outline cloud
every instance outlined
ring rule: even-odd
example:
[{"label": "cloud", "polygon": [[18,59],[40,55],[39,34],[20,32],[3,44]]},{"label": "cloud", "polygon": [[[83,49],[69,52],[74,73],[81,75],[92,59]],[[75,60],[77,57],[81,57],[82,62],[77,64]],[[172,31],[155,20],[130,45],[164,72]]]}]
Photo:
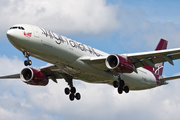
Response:
[{"label": "cloud", "polygon": [[[47,1],[49,0],[44,0],[43,2],[39,0],[33,1],[34,2],[27,0],[9,0],[5,2],[1,2],[1,6],[0,17],[2,18],[1,27],[1,32],[5,28],[9,27],[14,24],[21,23],[25,23],[34,24],[54,31],[58,31],[61,33],[67,33],[71,34],[75,33],[92,34],[99,34],[105,32],[107,33],[117,29],[118,27],[118,23],[116,11],[117,7],[116,5],[108,4],[107,5],[105,0],[85,0],[87,1],[79,0],[74,0],[76,1],[68,0],[64,1],[62,0],[56,1],[58,0]],[[5,25],[2,23],[6,23]]]},{"label": "cloud", "polygon": [[[1,69],[6,69],[1,71],[1,73],[2,71],[4,75],[7,71],[9,72],[9,67],[11,71],[10,72],[15,72],[21,69],[22,67],[23,69],[23,62],[20,60],[19,60],[17,56],[15,56],[11,59],[10,59],[4,55],[2,57],[0,54],[0,59],[1,63],[9,63],[7,64],[1,64]],[[19,67],[15,68],[17,67],[14,65],[19,65]]]},{"label": "cloud", "polygon": [[[40,26],[44,28],[49,29],[63,35],[70,35],[79,36],[85,38],[92,36],[103,36],[104,41],[110,40],[122,46],[126,51],[131,52],[135,50],[153,50],[157,44],[160,38],[163,38],[169,40],[169,47],[179,47],[177,43],[179,43],[179,36],[180,31],[177,22],[172,19],[165,20],[161,22],[163,18],[161,11],[153,7],[150,8],[154,10],[152,12],[157,11],[155,15],[156,16],[153,20],[152,13],[143,8],[147,4],[141,4],[138,6],[132,6],[134,5],[127,6],[125,3],[121,2],[114,4],[107,3],[105,0],[85,0],[87,1],[79,0],[65,0],[67,1],[59,0],[60,1],[52,0],[51,1],[45,0],[43,1],[37,0],[33,2],[28,0],[9,0],[5,1],[1,1],[1,8],[0,13],[1,21],[0,36],[4,36],[9,27],[15,24],[21,23],[34,24]],[[161,15],[159,19],[157,15]],[[113,38],[114,34],[117,37]],[[131,49],[128,47],[131,46]]]},{"label": "cloud", "polygon": [[[5,120],[10,119],[18,120],[19,119],[31,120],[34,119],[43,119],[47,120],[56,118],[57,117],[53,117],[53,115],[45,113],[44,114],[42,110],[41,112],[41,108],[34,106],[36,105],[35,103],[37,99],[32,102],[31,100],[33,100],[32,96],[34,95],[33,93],[36,89],[39,93],[44,92],[45,95],[47,90],[42,90],[45,89],[47,88],[45,87],[42,89],[40,88],[42,87],[37,88],[33,86],[30,86],[24,83],[19,79],[1,79],[0,82],[0,113],[1,119]],[[8,58],[5,56],[0,56],[0,60],[2,64],[0,70],[1,76],[4,75],[16,73],[20,73],[20,71],[24,68],[23,61],[20,60],[16,57],[12,58]],[[43,94],[39,94],[38,97],[42,96]],[[37,96],[34,96],[34,100],[35,98]],[[29,93],[31,93],[32,91],[32,94]]]},{"label": "cloud", "polygon": [[[165,21],[167,20],[160,21],[164,18],[161,18],[157,16],[155,19],[158,19],[155,21],[151,19],[155,18],[148,12],[144,10],[142,6],[133,6],[125,7],[121,6],[119,13],[119,24],[121,24],[119,30],[119,44],[122,43],[128,48],[125,49],[129,49],[129,45],[130,46],[132,47],[131,51],[133,51],[133,49],[141,49],[137,47],[137,46],[141,46],[142,51],[148,48],[150,50],[155,50],[152,48],[155,48],[160,39],[163,38],[169,41],[169,47],[179,47],[177,43],[179,43],[179,35],[178,35],[180,31],[179,26],[180,25],[175,22],[177,21],[170,20]],[[153,10],[156,8],[152,8]],[[161,14],[161,10],[160,13],[158,14]]]}]

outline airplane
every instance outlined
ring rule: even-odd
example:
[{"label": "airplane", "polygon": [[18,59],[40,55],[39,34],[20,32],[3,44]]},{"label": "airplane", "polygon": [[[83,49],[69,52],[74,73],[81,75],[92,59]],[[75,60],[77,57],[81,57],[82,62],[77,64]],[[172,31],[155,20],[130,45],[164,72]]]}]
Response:
[{"label": "airplane", "polygon": [[27,67],[23,69],[20,73],[2,76],[1,75],[0,79],[21,79],[24,83],[32,85],[42,86],[46,86],[50,79],[56,83],[57,83],[57,79],[65,79],[69,86],[64,89],[65,94],[70,96],[68,97],[72,102],[74,99],[81,100],[81,94],[77,92],[75,87],[73,84],[73,79],[80,80],[90,83],[96,83],[108,84],[116,88],[118,93],[121,94],[124,92],[128,94],[130,90],[142,90],[149,89],[163,85],[169,84],[166,81],[175,79],[180,78],[180,75],[176,76],[168,77],[163,78],[162,74],[164,66],[164,62],[168,62],[174,66],[173,60],[180,59],[180,48],[171,49],[167,49],[168,40],[161,39],[156,48],[155,51],[141,52],[137,53],[119,54],[109,54],[76,41],[55,33],[51,31],[37,26],[26,24],[18,24],[11,27],[7,32],[7,37],[11,44],[16,48],[23,53],[23,55],[28,59],[24,61],[24,66],[29,66],[33,63],[29,58],[31,56],[36,58],[47,62],[53,64],[48,66],[39,68]]}]

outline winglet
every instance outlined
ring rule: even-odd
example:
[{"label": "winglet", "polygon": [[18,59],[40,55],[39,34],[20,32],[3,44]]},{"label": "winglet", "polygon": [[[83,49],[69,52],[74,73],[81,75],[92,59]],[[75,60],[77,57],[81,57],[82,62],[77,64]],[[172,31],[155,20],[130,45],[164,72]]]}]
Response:
[{"label": "winglet", "polygon": [[168,41],[164,39],[161,38],[160,41],[155,50],[157,51],[158,50],[162,50],[167,49],[167,47]]}]

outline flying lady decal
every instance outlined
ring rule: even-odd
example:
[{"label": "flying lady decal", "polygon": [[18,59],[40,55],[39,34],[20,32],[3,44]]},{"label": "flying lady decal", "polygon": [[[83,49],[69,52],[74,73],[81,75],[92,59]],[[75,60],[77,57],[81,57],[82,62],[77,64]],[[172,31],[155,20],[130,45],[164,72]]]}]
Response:
[{"label": "flying lady decal", "polygon": [[29,38],[31,37],[32,33],[26,33],[24,30],[24,36],[25,36]]},{"label": "flying lady decal", "polygon": [[156,73],[154,74],[159,74],[157,75],[161,74],[162,70],[163,70],[164,64],[162,63],[157,63],[159,64],[155,64],[155,68],[153,68],[153,71]]}]

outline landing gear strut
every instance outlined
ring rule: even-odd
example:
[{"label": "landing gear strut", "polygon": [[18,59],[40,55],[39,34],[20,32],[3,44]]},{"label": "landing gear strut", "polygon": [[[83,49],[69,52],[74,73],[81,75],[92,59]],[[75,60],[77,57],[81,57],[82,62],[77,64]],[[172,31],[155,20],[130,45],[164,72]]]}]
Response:
[{"label": "landing gear strut", "polygon": [[23,51],[23,55],[28,59],[24,61],[24,65],[26,66],[30,65],[28,66],[32,65],[32,61],[30,59],[29,61],[30,53],[29,51],[25,51],[24,53]]},{"label": "landing gear strut", "polygon": [[120,94],[122,94],[124,90],[125,93],[127,93],[129,92],[129,87],[127,86],[125,86],[125,84],[124,80],[121,79],[119,75],[118,80],[119,81],[113,81],[113,85],[115,89],[116,87],[118,92]]},{"label": "landing gear strut", "polygon": [[66,87],[64,91],[66,95],[69,95],[69,99],[72,101],[76,98],[78,100],[82,99],[81,98],[81,97],[80,93],[76,93],[76,89],[73,85],[73,81],[71,80],[73,80],[72,76],[68,75],[63,75],[64,78],[68,84],[70,88]]}]

